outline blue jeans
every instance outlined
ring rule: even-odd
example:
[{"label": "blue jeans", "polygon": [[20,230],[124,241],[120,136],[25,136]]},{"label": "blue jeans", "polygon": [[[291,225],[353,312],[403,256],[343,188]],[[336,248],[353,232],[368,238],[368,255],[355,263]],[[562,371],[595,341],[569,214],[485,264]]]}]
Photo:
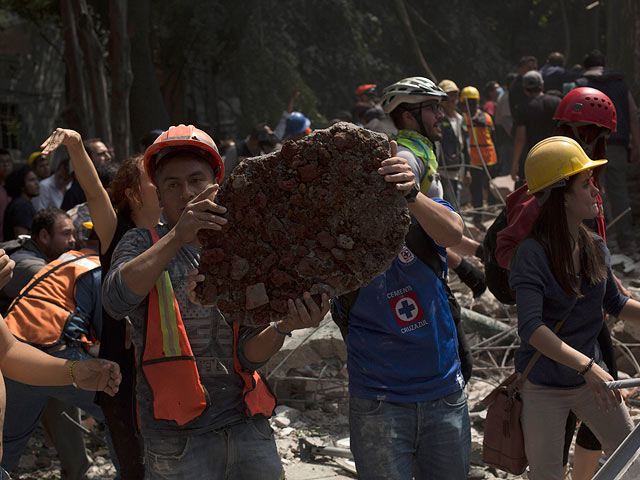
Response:
[{"label": "blue jeans", "polygon": [[394,403],[360,398],[352,395],[350,399],[350,445],[360,480],[378,479],[411,480],[414,475],[416,479],[465,480],[469,469],[471,445],[470,423],[464,389],[437,400],[411,403]]},{"label": "blue jeans", "polygon": [[255,417],[244,422],[228,426],[219,430],[188,436],[144,437],[145,459],[145,480],[184,480],[188,479],[211,480],[225,479],[238,480],[280,480],[282,473],[282,466],[277,451],[272,430],[267,419],[263,417]]},{"label": "blue jeans", "polygon": [[[72,386],[31,386],[5,378],[7,401],[5,419],[3,428],[4,444],[2,460],[2,467],[10,471],[16,466],[28,441],[38,424],[49,398],[55,398],[63,402],[81,409],[99,421],[105,421],[101,408],[94,403],[95,392],[76,389]],[[71,347],[55,353],[52,356],[73,360],[83,360],[91,357],[80,347]],[[107,431],[107,440],[114,463],[118,462],[113,454],[109,435]]]}]

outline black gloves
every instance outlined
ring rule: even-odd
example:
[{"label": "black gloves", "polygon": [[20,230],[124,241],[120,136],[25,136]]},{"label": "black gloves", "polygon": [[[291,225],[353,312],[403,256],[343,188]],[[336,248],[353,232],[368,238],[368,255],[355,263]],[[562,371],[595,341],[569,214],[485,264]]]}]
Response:
[{"label": "black gloves", "polygon": [[484,273],[480,270],[468,262],[463,258],[459,266],[453,269],[463,283],[465,283],[472,290],[474,299],[478,297],[485,291],[487,287]]}]

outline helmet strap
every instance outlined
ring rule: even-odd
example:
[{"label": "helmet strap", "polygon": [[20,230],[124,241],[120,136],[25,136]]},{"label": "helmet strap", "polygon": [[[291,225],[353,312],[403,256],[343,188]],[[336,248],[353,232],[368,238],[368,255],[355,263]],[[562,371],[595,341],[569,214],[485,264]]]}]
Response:
[{"label": "helmet strap", "polygon": [[566,179],[561,179],[561,180],[546,188],[542,191],[542,195],[535,195],[539,206],[542,206],[548,199],[551,193],[554,188],[559,188],[563,187],[567,185]]},{"label": "helmet strap", "polygon": [[410,112],[419,125],[419,129],[418,133],[428,138],[425,127],[424,126],[422,118],[422,113],[423,105],[424,104],[420,103],[420,107],[418,111],[418,114],[416,116],[411,110]]}]

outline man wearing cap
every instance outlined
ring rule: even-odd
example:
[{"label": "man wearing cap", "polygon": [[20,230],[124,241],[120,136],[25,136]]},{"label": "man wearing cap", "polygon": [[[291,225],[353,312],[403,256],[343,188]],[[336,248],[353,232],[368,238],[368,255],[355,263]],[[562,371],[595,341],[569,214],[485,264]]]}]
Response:
[{"label": "man wearing cap", "polygon": [[458,194],[461,180],[466,177],[469,183],[471,179],[469,171],[465,169],[464,165],[469,164],[469,141],[468,132],[465,120],[461,114],[456,111],[459,95],[459,89],[453,80],[442,80],[438,85],[447,94],[447,98],[441,102],[445,115],[441,122],[442,138],[436,145],[436,152],[439,163],[438,172],[442,178],[443,198],[454,206],[459,209]]},{"label": "man wearing cap", "polygon": [[537,143],[543,139],[552,136],[556,127],[556,122],[553,118],[555,112],[561,101],[559,97],[543,93],[544,85],[542,75],[536,70],[530,70],[522,76],[522,84],[525,95],[530,99],[528,103],[523,105],[514,116],[515,135],[514,140],[514,150],[512,160],[511,176],[515,180],[524,179],[524,161],[523,152],[527,152]]},{"label": "man wearing cap", "polygon": [[288,140],[298,140],[302,138],[306,135],[311,132],[310,126],[311,122],[305,115],[300,112],[293,111],[286,120],[285,137]]},{"label": "man wearing cap", "polygon": [[39,151],[32,153],[28,159],[28,163],[34,172],[38,177],[39,181],[46,179],[50,174],[50,163],[48,157],[44,155]]},{"label": "man wearing cap", "polygon": [[282,467],[268,420],[276,401],[256,371],[282,346],[284,337],[293,330],[316,326],[328,310],[326,294],[320,307],[306,293],[303,299],[289,300],[289,316],[271,325],[257,328],[229,324],[215,305],[205,306],[196,303],[192,287],[204,277],[194,274],[199,265],[200,251],[197,233],[200,229],[219,230],[228,220],[224,218],[225,208],[214,201],[224,174],[224,166],[214,142],[206,133],[192,126],[178,125],[164,132],[145,152],[144,161],[149,178],[155,183],[163,213],[163,223],[152,230],[137,228],[126,233],[113,254],[111,268],[104,281],[103,304],[107,312],[115,319],[128,317],[132,325],[131,339],[135,346],[138,382],[136,388],[141,433],[144,439],[146,479],[208,478],[281,479]]},{"label": "man wearing cap", "polygon": [[376,84],[364,84],[357,87],[355,93],[356,103],[371,106],[375,106],[376,102]]}]

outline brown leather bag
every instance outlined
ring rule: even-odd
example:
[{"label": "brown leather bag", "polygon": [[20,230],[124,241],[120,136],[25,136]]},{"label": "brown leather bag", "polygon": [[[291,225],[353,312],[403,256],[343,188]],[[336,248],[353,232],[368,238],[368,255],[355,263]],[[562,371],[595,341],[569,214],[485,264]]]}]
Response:
[{"label": "brown leather bag", "polygon": [[[522,401],[519,391],[534,365],[541,355],[539,351],[533,355],[522,374],[515,372],[506,379],[480,402],[483,406],[488,407],[484,429],[483,450],[483,461],[487,464],[515,475],[519,475],[524,472],[528,464],[526,457],[523,432],[521,427],[520,416],[522,408]],[[568,313],[562,320],[555,325],[554,333],[558,332],[568,317]]]}]

